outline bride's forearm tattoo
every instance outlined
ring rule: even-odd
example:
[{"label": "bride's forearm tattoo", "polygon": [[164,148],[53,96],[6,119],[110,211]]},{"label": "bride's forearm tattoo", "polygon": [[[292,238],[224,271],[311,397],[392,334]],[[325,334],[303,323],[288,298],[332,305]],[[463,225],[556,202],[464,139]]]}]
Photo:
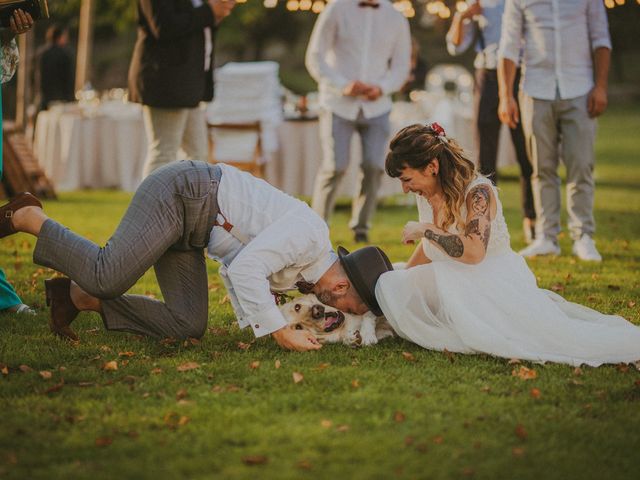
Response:
[{"label": "bride's forearm tattoo", "polygon": [[464,251],[464,245],[461,239],[456,235],[451,234],[445,235],[438,234],[428,229],[424,233],[425,238],[433,241],[439,245],[449,256],[456,258],[463,256]]},{"label": "bride's forearm tattoo", "polygon": [[478,218],[474,218],[465,226],[465,230],[464,235],[469,238],[472,235],[477,235],[482,241],[486,251],[489,241],[491,229],[491,224],[489,223],[484,227],[484,232],[481,232]]},{"label": "bride's forearm tattoo", "polygon": [[[490,187],[486,185],[478,185],[472,189],[470,193],[471,197],[471,208],[473,213],[476,217],[469,222],[465,228],[465,236],[477,235],[482,241],[486,251],[487,250],[491,232],[490,205]],[[484,217],[488,222],[483,231],[481,233],[479,219]]]}]

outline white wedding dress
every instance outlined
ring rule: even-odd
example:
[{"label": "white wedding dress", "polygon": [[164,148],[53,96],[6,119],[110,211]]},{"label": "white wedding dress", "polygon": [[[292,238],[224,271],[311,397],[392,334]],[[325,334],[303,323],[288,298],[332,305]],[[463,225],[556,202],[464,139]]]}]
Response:
[{"label": "white wedding dress", "polygon": [[[497,205],[496,214],[491,226],[491,234],[485,259],[477,265],[467,265],[454,260],[430,242],[425,242],[425,253],[433,263],[385,273],[379,278],[375,293],[384,314],[396,332],[403,338],[430,349],[464,353],[483,353],[508,358],[514,358],[539,362],[552,361],[578,366],[584,364],[595,366],[605,363],[634,362],[640,360],[640,328],[619,316],[603,314],[581,305],[569,302],[553,292],[537,287],[536,280],[523,258],[511,249],[509,235],[496,189],[492,186]],[[420,222],[433,222],[433,212],[428,202],[422,197],[417,197]],[[491,184],[485,177],[478,177],[469,187],[468,191],[480,183]],[[452,226],[449,233],[460,233]],[[462,209],[463,219],[467,208]]]}]

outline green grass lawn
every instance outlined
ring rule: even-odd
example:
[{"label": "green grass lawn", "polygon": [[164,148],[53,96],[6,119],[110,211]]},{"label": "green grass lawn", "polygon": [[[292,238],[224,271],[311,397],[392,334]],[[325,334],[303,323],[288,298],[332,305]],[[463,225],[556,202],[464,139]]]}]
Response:
[{"label": "green grass lawn", "polygon": [[[269,338],[254,341],[251,331],[239,331],[214,265],[210,262],[210,329],[201,342],[169,344],[103,330],[98,315],[82,314],[74,325],[82,340],[75,346],[53,337],[48,331],[42,281],[52,273],[32,264],[33,237],[18,235],[0,241],[0,262],[26,302],[39,309],[37,318],[0,315],[0,477],[20,479],[81,478],[101,479],[134,478],[299,478],[356,479],[361,478],[604,479],[637,478],[640,470],[640,372],[626,365],[576,369],[561,365],[510,364],[507,360],[483,356],[448,355],[427,351],[399,339],[386,340],[376,347],[354,350],[334,344],[312,354],[281,351]],[[554,289],[565,297],[608,313],[620,314],[640,326],[640,116],[637,105],[612,109],[601,121],[597,145],[596,240],[605,260],[601,265],[576,262],[569,254],[572,242],[565,235],[561,240],[564,257],[529,261],[541,287]],[[59,201],[45,203],[49,215],[96,241],[105,242],[126,207],[130,194],[100,191],[62,194]],[[389,203],[379,211],[370,237],[387,251],[394,262],[407,259],[411,249],[399,243],[401,226],[417,216],[414,207]],[[499,185],[514,249],[523,248],[516,171],[510,167]],[[332,231],[333,243],[355,248],[347,227],[348,209],[338,209]],[[134,287],[136,293],[161,295],[151,272]],[[525,381],[511,373],[523,366],[536,370],[536,377]],[[293,373],[301,373],[304,379],[295,384]]]}]

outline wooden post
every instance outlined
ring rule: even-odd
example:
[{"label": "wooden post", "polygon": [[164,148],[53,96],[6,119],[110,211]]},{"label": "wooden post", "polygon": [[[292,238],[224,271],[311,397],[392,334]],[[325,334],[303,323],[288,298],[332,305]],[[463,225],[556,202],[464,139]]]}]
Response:
[{"label": "wooden post", "polygon": [[81,90],[90,79],[90,74],[93,34],[93,19],[95,11],[95,0],[82,0],[80,14],[78,38],[77,56],[75,82],[75,87],[76,91]]},{"label": "wooden post", "polygon": [[28,32],[17,36],[17,40],[20,54],[20,59],[18,64],[16,94],[16,126],[18,130],[24,130],[27,123],[27,108],[32,97],[31,86],[31,73],[33,38],[33,31],[31,30]]}]

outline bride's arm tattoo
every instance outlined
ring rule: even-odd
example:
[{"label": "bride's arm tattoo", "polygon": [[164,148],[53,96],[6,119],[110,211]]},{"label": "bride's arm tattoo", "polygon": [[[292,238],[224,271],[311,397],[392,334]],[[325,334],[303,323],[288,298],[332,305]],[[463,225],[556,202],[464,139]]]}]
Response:
[{"label": "bride's arm tattoo", "polygon": [[427,229],[424,234],[425,238],[433,241],[439,245],[449,256],[456,258],[461,257],[464,252],[464,245],[459,236],[451,234],[447,235],[441,235],[429,229]]},{"label": "bride's arm tattoo", "polygon": [[[466,225],[464,235],[469,238],[472,235],[477,235],[482,241],[486,251],[487,250],[491,231],[490,206],[490,193],[488,185],[478,185],[472,189],[470,193],[471,199],[471,209],[475,217]],[[484,217],[487,222],[483,232],[480,229],[480,218]]]}]

